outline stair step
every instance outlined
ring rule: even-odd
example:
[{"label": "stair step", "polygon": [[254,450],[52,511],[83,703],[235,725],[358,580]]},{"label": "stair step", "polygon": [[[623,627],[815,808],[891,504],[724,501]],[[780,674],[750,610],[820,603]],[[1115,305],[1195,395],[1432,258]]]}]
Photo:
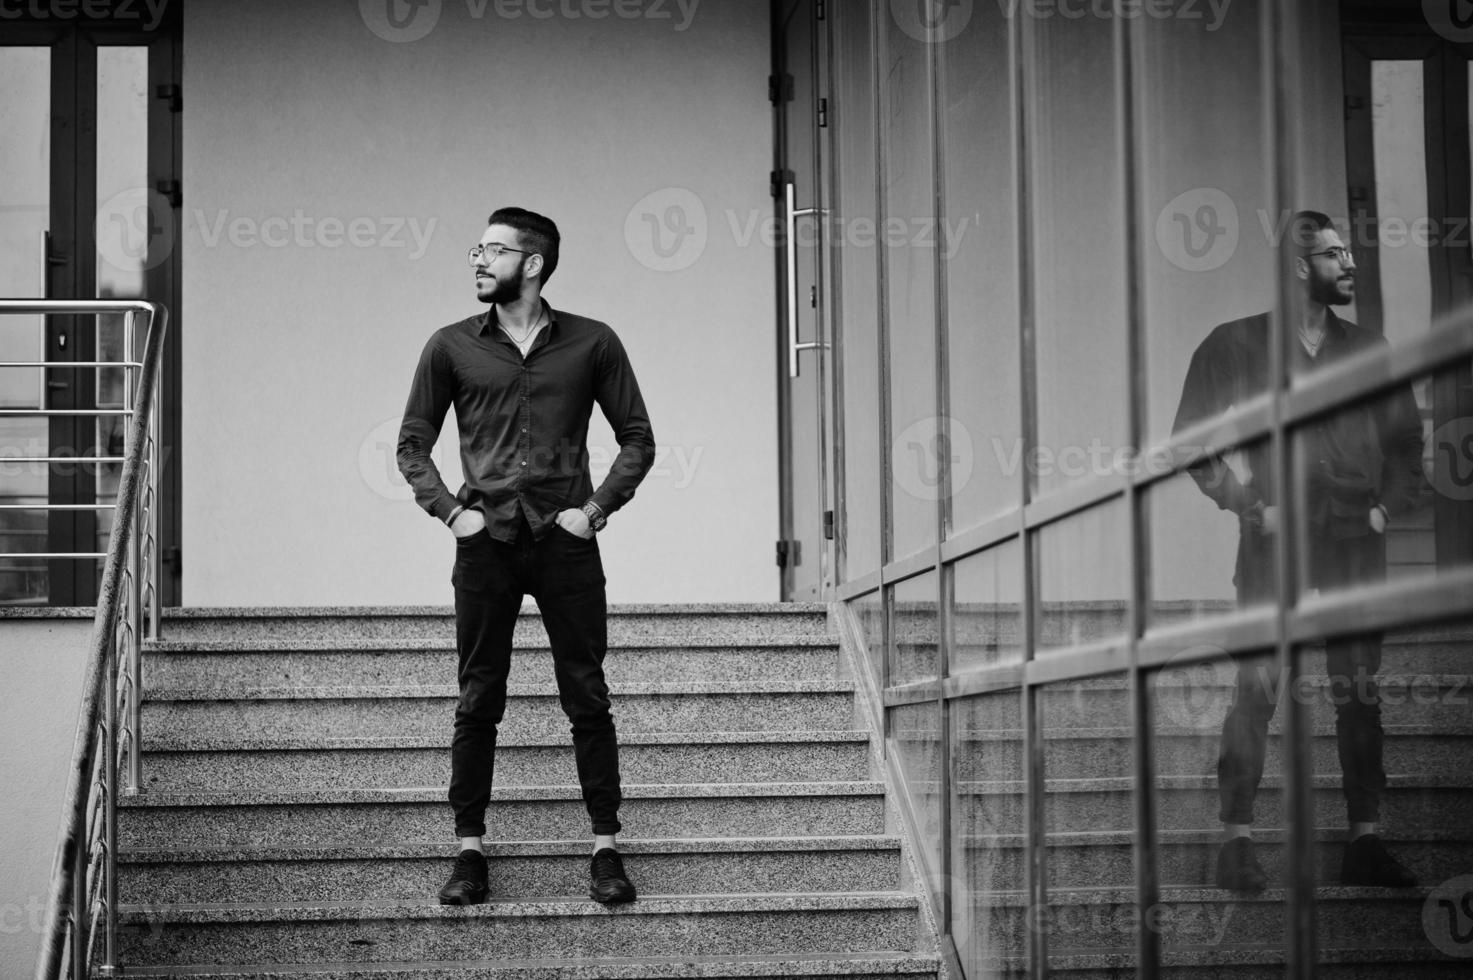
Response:
[{"label": "stair step", "polygon": [[[144,780],[150,790],[225,790],[269,786],[284,789],[420,786],[448,786],[450,777],[449,728],[436,739],[320,739],[317,746],[268,739],[216,740],[216,746],[163,751],[153,737],[143,759]],[[871,779],[868,734],[857,731],[829,732],[707,732],[694,742],[690,733],[622,733],[620,739],[620,774],[629,783],[800,782]],[[569,735],[497,740],[494,781],[503,786],[568,784],[578,781]]]},{"label": "stair step", "polygon": [[[1043,732],[1044,770],[1049,778],[1088,778],[1129,774],[1133,767],[1134,736],[1128,728],[1047,729]],[[1389,771],[1438,773],[1465,770],[1473,753],[1473,724],[1440,727],[1424,724],[1385,725],[1384,765]],[[1221,742],[1220,726],[1197,729],[1161,726],[1154,731],[1151,742],[1156,772],[1170,776],[1215,773]],[[992,779],[1022,773],[1022,731],[976,730],[959,732],[956,739],[964,747],[953,752],[962,778],[985,774]],[[1339,771],[1337,740],[1332,720],[1322,719],[1313,726],[1311,768],[1322,773]],[[1266,771],[1282,770],[1285,744],[1280,721],[1271,726],[1266,759]],[[935,736],[925,731],[909,732],[895,731],[898,741],[921,741]]]},{"label": "stair step", "polygon": [[453,957],[507,959],[620,956],[635,948],[654,956],[914,951],[918,938],[918,900],[911,894],[753,895],[642,899],[627,905],[606,908],[588,900],[526,902],[498,901],[470,907],[449,907],[419,902],[232,906],[127,907],[121,910],[120,949],[124,963],[182,964],[346,961],[355,957],[407,961]]},{"label": "stair step", "polygon": [[[248,638],[231,641],[177,640],[149,641],[145,645],[143,674],[148,690],[195,687],[287,687],[430,685],[454,681],[457,659],[453,635],[432,640],[347,640],[314,643]],[[703,681],[718,678],[734,683],[761,680],[838,677],[843,675],[837,641],[830,637],[816,636],[778,642],[737,638],[650,639],[638,645],[609,647],[604,667],[611,683]],[[545,643],[518,647],[512,655],[512,679],[551,676],[551,650]]]},{"label": "stair step", "polygon": [[[357,736],[427,736],[451,729],[456,699],[454,686],[420,687],[338,688],[177,689],[153,692],[143,707],[143,731],[171,737],[182,732],[218,738],[228,733],[249,737],[288,733],[298,737]],[[851,681],[831,680],[733,683],[627,684],[613,688],[613,713],[620,731],[803,730],[834,730],[854,727],[856,710]],[[568,732],[568,724],[552,683],[509,685],[506,715],[499,732],[509,738]]]},{"label": "stair step", "polygon": [[[1467,813],[1473,809],[1473,776],[1390,774],[1382,805],[1382,822],[1390,836],[1435,834],[1443,828],[1465,826]],[[1047,780],[1044,817],[1048,831],[1129,830],[1135,826],[1132,795],[1135,783],[1131,777]],[[1169,830],[1201,830],[1217,826],[1219,805],[1216,775],[1157,777],[1158,827]],[[961,782],[955,788],[963,807],[957,818],[962,826],[1022,827],[1025,787],[1020,781]],[[1317,825],[1336,825],[1344,821],[1345,805],[1339,774],[1318,774],[1313,777],[1313,819]],[[1281,775],[1265,775],[1255,805],[1255,823],[1274,827],[1285,823]]]},{"label": "stair step", "polygon": [[[1068,889],[1049,892],[1046,913],[1035,912],[1025,892],[995,893],[989,897],[999,947],[1018,953],[1030,927],[1045,930],[1051,954],[1066,955],[1114,949],[1125,951],[1134,948],[1139,921],[1134,887]],[[1286,888],[1270,888],[1254,896],[1229,893],[1218,888],[1164,887],[1150,917],[1164,949],[1280,948],[1285,944],[1289,894]],[[1429,888],[1396,889],[1323,886],[1316,889],[1318,942],[1332,948],[1356,945],[1426,947],[1427,937],[1422,924],[1422,907]]]},{"label": "stair step", "polygon": [[[1135,882],[1134,833],[1125,831],[1047,834],[1045,869],[1050,888],[1068,888],[1083,884],[1125,886]],[[1201,886],[1213,883],[1217,853],[1222,843],[1220,829],[1190,831],[1165,831],[1159,834],[1156,857],[1159,879],[1164,886]],[[1473,831],[1387,838],[1393,853],[1425,882],[1445,878],[1448,868],[1473,866]],[[971,868],[974,880],[999,883],[1023,881],[1027,854],[1021,834],[962,836],[956,861]],[[1344,829],[1318,829],[1314,846],[1318,881],[1329,883],[1338,881],[1344,844]],[[1285,881],[1286,837],[1282,830],[1255,826],[1256,853],[1271,881]]]},{"label": "stair step", "polygon": [[[288,640],[454,638],[453,608],[442,606],[424,607],[250,607],[244,608],[190,607],[166,611],[161,630],[162,637],[172,641],[204,639],[271,638]],[[610,605],[608,620],[610,645],[641,643],[653,637],[711,639],[717,637],[780,640],[798,636],[828,636],[827,606],[821,603],[685,605],[639,604]],[[546,634],[535,606],[525,605],[516,628],[515,643],[546,643]]]},{"label": "stair step", "polygon": [[[1469,961],[1447,958],[1427,948],[1425,943],[1419,948],[1336,948],[1323,943],[1316,951],[1317,980],[1467,980]],[[1283,950],[1260,948],[1232,948],[1228,949],[1162,950],[1160,977],[1164,980],[1281,980],[1286,976],[1287,956]],[[1082,954],[1050,954],[1049,977],[1071,980],[1133,980],[1137,976],[1135,953],[1099,952]],[[1024,980],[1028,975],[1019,956],[989,961],[991,971],[981,974],[1001,980]]]},{"label": "stair step", "polygon": [[594,962],[582,957],[568,959],[547,957],[524,960],[509,959],[395,963],[360,961],[295,965],[251,964],[238,966],[153,968],[129,967],[127,976],[152,980],[177,977],[197,977],[215,980],[288,980],[300,977],[331,977],[335,980],[580,980],[705,980],[712,977],[728,980],[799,977],[821,980],[879,980],[908,976],[935,976],[940,963],[936,954],[871,952],[740,956],[604,957]]},{"label": "stair step", "polygon": [[[235,793],[148,793],[119,800],[119,841],[122,848],[167,848],[204,840],[224,840],[240,845],[316,845],[344,839],[367,843],[430,841],[443,844],[452,831],[451,813],[442,788]],[[884,784],[874,781],[624,786],[620,817],[628,840],[687,836],[694,827],[707,837],[776,837],[816,835],[872,835],[885,833]],[[577,785],[542,787],[493,787],[488,822],[495,838],[516,840],[580,839],[588,835],[588,817]]]},{"label": "stair step", "polygon": [[[453,845],[421,843],[375,847],[271,847],[128,851],[121,853],[120,900],[126,904],[320,902],[351,896],[390,900],[422,899],[436,895],[453,861]],[[900,838],[877,836],[643,840],[621,840],[620,851],[642,897],[723,893],[893,892],[900,888]],[[585,841],[487,843],[493,898],[524,900],[551,895],[577,895],[586,889],[590,849]]]}]

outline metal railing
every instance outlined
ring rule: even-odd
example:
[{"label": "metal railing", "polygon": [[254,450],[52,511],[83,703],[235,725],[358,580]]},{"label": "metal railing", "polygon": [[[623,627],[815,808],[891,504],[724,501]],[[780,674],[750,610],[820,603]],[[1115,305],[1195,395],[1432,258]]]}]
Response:
[{"label": "metal railing", "polygon": [[[1,368],[121,368],[124,373],[122,409],[0,409],[0,417],[121,416],[126,422],[123,456],[66,457],[66,463],[115,463],[121,458],[122,471],[114,504],[0,504],[4,510],[114,510],[107,552],[0,554],[0,558],[95,560],[105,556],[71,766],[68,777],[36,973],[37,980],[56,980],[65,974],[83,980],[94,965],[102,976],[117,972],[117,795],[138,793],[141,775],[141,650],[145,625],[149,638],[157,638],[161,612],[159,522],[160,444],[159,378],[168,313],[161,304],[137,300],[76,301],[0,299],[0,315],[76,315],[121,314],[125,316],[122,360],[0,362]],[[11,462],[49,463],[50,456],[6,457]],[[143,350],[138,354],[136,319],[143,318]]]}]

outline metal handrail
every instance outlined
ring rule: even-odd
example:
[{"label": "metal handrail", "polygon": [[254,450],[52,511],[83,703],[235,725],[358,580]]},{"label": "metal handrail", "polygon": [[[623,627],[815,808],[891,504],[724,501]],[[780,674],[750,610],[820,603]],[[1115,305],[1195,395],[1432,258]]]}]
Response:
[{"label": "metal handrail", "polygon": [[[160,455],[159,377],[168,313],[162,304],[138,300],[0,300],[0,314],[79,315],[125,313],[125,357],[135,356],[134,316],[146,316],[144,349],[137,368],[125,367],[125,409],[70,410],[27,414],[127,415],[123,463],[95,618],[43,929],[42,948],[35,972],[36,980],[60,980],[66,953],[70,949],[70,977],[86,980],[96,953],[100,974],[117,973],[117,800],[119,791],[135,795],[140,782],[141,650],[145,606],[149,638],[157,638],[161,612],[158,530]],[[103,948],[94,949],[99,929]]]}]

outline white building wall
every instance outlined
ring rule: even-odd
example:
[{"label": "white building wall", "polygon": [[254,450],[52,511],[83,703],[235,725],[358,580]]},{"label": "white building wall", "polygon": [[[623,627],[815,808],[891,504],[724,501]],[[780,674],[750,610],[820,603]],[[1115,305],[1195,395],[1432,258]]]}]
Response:
[{"label": "white building wall", "polygon": [[[182,344],[184,603],[270,605],[447,603],[452,552],[450,533],[417,508],[393,465],[394,443],[412,369],[426,338],[438,327],[480,310],[464,255],[497,205],[518,204],[553,216],[564,235],[561,264],[546,293],[553,305],[608,321],[623,338],[641,382],[661,454],[654,470],[602,537],[611,601],[769,600],[778,597],[772,553],[777,527],[770,107],[766,100],[769,42],[766,4],[725,0],[527,0],[438,0],[416,7],[390,0],[302,4],[283,0],[191,0],[184,39],[184,296],[177,343]],[[438,455],[453,490],[460,474],[449,422]],[[595,411],[593,458],[612,459],[613,436]],[[411,20],[394,28],[386,7]]]}]

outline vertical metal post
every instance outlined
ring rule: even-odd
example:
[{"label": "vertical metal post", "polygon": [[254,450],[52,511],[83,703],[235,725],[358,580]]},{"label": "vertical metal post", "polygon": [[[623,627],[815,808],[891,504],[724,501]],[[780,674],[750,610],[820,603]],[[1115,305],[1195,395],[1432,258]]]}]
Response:
[{"label": "vertical metal post", "polygon": [[104,936],[102,972],[109,976],[116,967],[117,884],[116,869],[117,810],[118,714],[117,708],[118,686],[118,650],[115,642],[109,645],[111,654],[104,668],[105,689],[102,758],[98,769],[104,809],[102,883],[104,910]]},{"label": "vertical metal post", "polygon": [[77,835],[76,843],[77,853],[73,870],[72,909],[71,977],[75,980],[88,980],[87,973],[88,924],[87,907],[87,873],[90,863],[90,857],[86,847],[87,835],[84,828]]}]

